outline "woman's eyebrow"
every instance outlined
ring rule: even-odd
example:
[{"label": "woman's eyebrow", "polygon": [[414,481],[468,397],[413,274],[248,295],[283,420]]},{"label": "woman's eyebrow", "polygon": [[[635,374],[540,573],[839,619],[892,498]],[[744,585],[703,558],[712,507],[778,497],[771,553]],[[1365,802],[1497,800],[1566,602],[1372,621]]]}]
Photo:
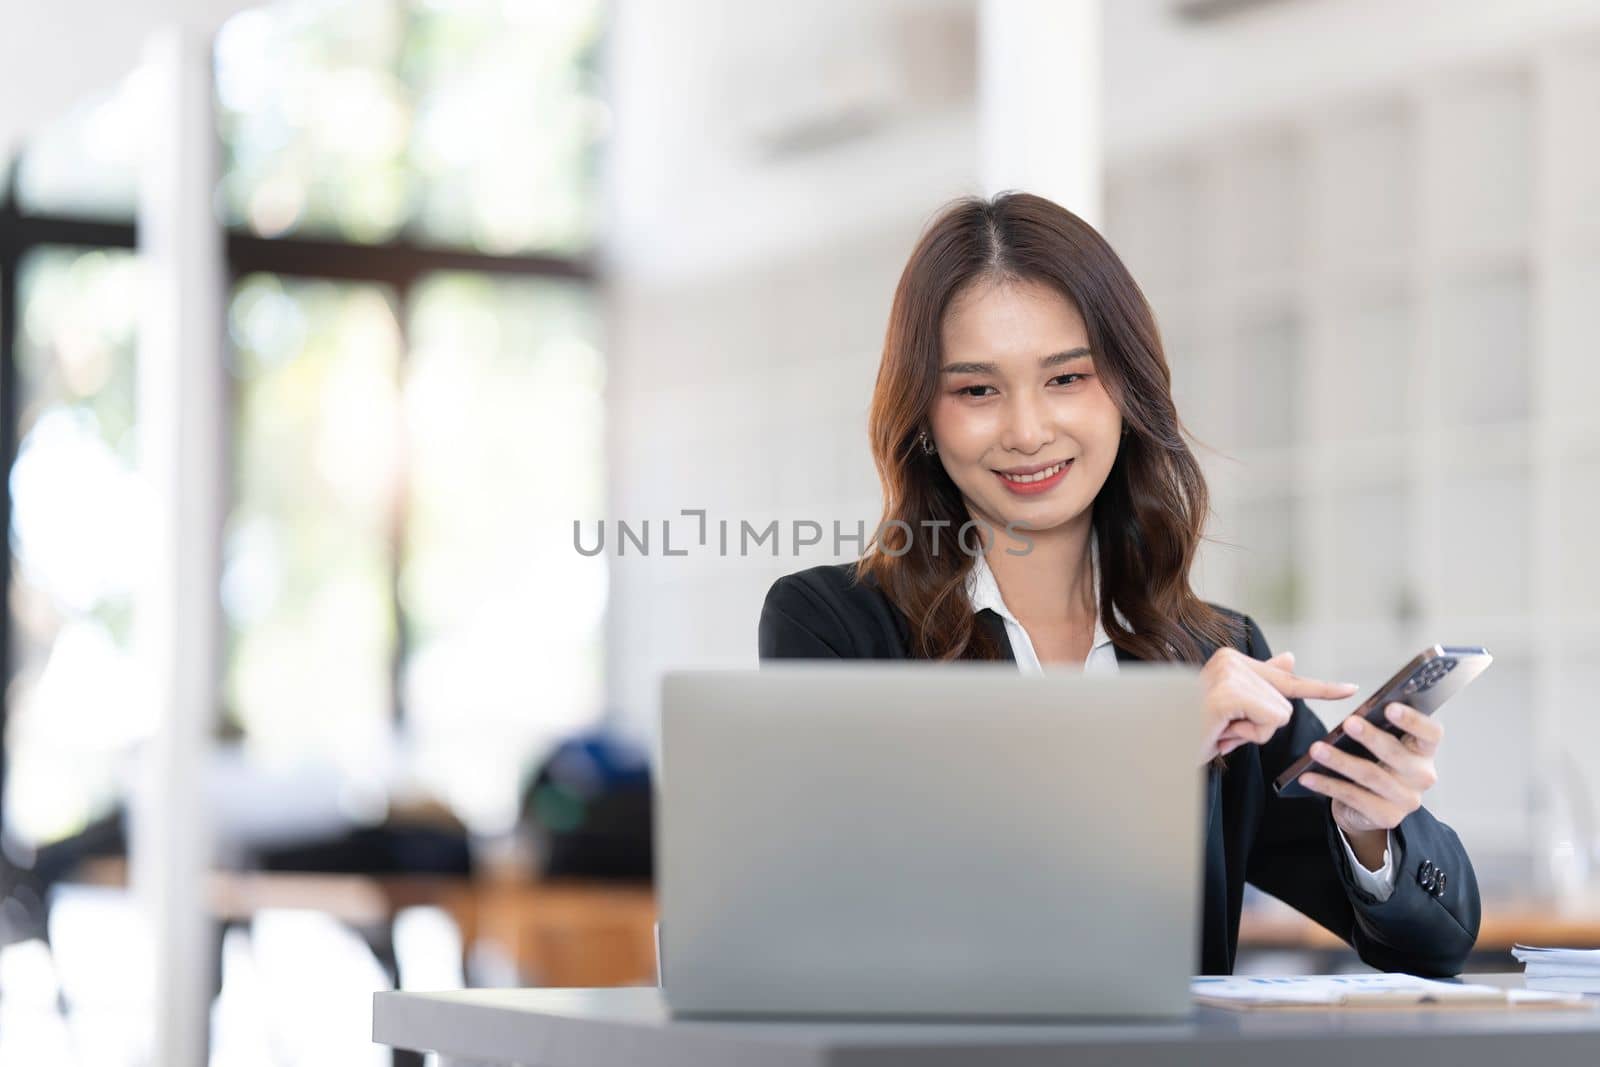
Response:
[{"label": "woman's eyebrow", "polygon": [[[991,362],[951,362],[943,365],[940,369],[944,374],[998,374],[998,365]],[[1040,368],[1049,368],[1091,355],[1090,348],[1081,346],[1069,350],[1041,357]]]}]

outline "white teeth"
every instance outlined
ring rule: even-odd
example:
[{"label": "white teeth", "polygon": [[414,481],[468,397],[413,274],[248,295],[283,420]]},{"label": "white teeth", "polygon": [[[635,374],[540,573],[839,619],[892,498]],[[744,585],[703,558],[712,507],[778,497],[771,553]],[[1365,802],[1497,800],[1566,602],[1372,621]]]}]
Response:
[{"label": "white teeth", "polygon": [[1032,474],[1016,476],[1007,474],[1000,474],[1004,478],[1015,483],[1024,484],[1040,481],[1052,477],[1065,467],[1067,463],[1063,462]]}]

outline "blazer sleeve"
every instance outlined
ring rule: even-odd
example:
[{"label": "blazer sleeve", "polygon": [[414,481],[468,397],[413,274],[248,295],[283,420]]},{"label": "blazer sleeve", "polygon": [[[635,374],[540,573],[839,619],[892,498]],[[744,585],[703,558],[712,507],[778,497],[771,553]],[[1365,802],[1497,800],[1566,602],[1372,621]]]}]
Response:
[{"label": "blazer sleeve", "polygon": [[760,660],[781,659],[826,659],[852,657],[850,634],[836,607],[819,591],[808,586],[804,574],[791,574],[778,579],[769,590],[764,602],[758,624],[758,655]]},{"label": "blazer sleeve", "polygon": [[[1248,881],[1292,906],[1351,944],[1365,963],[1381,970],[1443,977],[1459,973],[1477,938],[1481,918],[1479,892],[1470,859],[1455,832],[1422,807],[1404,818],[1394,832],[1396,881],[1392,894],[1381,903],[1354,880],[1328,798],[1279,798],[1270,783],[1327,731],[1302,700],[1296,699],[1290,722],[1258,749],[1260,820],[1247,864]],[[1253,620],[1245,617],[1247,652],[1262,661],[1272,656],[1267,641]],[[1442,887],[1436,875],[1423,877],[1424,864],[1445,875]]]}]

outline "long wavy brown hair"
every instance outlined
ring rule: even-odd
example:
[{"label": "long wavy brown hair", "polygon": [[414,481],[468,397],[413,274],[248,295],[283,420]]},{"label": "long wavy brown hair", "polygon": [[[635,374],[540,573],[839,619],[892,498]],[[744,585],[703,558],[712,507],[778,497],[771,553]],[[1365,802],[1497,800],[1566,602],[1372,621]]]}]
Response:
[{"label": "long wavy brown hair", "polygon": [[[917,443],[938,393],[942,320],[953,298],[977,281],[1041,282],[1075,304],[1086,324],[1094,363],[1128,428],[1107,479],[1092,505],[1092,525],[1099,544],[1101,623],[1115,646],[1145,661],[1203,662],[1211,648],[1233,643],[1238,627],[1194,593],[1189,577],[1209,509],[1209,492],[1171,397],[1170,374],[1154,317],[1142,292],[1110,245],[1086,222],[1048,199],[1024,193],[1005,193],[990,200],[968,197],[948,205],[921,235],[895,291],[869,417],[869,434],[884,497],[883,518],[861,562],[860,574],[874,580],[909,621],[912,654],[929,659],[999,659],[1002,653],[973,615],[964,585],[974,559],[965,552],[935,552],[925,524],[946,520],[952,532],[973,518],[937,455],[925,455]],[[1123,627],[1112,608],[1114,603],[1130,625]]]}]

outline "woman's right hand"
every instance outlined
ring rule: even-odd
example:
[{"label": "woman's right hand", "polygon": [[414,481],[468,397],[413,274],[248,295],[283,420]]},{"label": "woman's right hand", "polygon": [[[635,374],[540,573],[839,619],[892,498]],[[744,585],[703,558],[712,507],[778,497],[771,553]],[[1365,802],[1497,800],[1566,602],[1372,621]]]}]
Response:
[{"label": "woman's right hand", "polygon": [[1295,675],[1293,652],[1282,652],[1262,662],[1234,648],[1221,648],[1208,661],[1200,673],[1205,693],[1203,712],[1204,726],[1200,757],[1202,766],[1218,756],[1225,756],[1246,743],[1264,744],[1278,729],[1289,722],[1292,712],[1291,698],[1344,699],[1357,692],[1355,683],[1332,683]]}]

